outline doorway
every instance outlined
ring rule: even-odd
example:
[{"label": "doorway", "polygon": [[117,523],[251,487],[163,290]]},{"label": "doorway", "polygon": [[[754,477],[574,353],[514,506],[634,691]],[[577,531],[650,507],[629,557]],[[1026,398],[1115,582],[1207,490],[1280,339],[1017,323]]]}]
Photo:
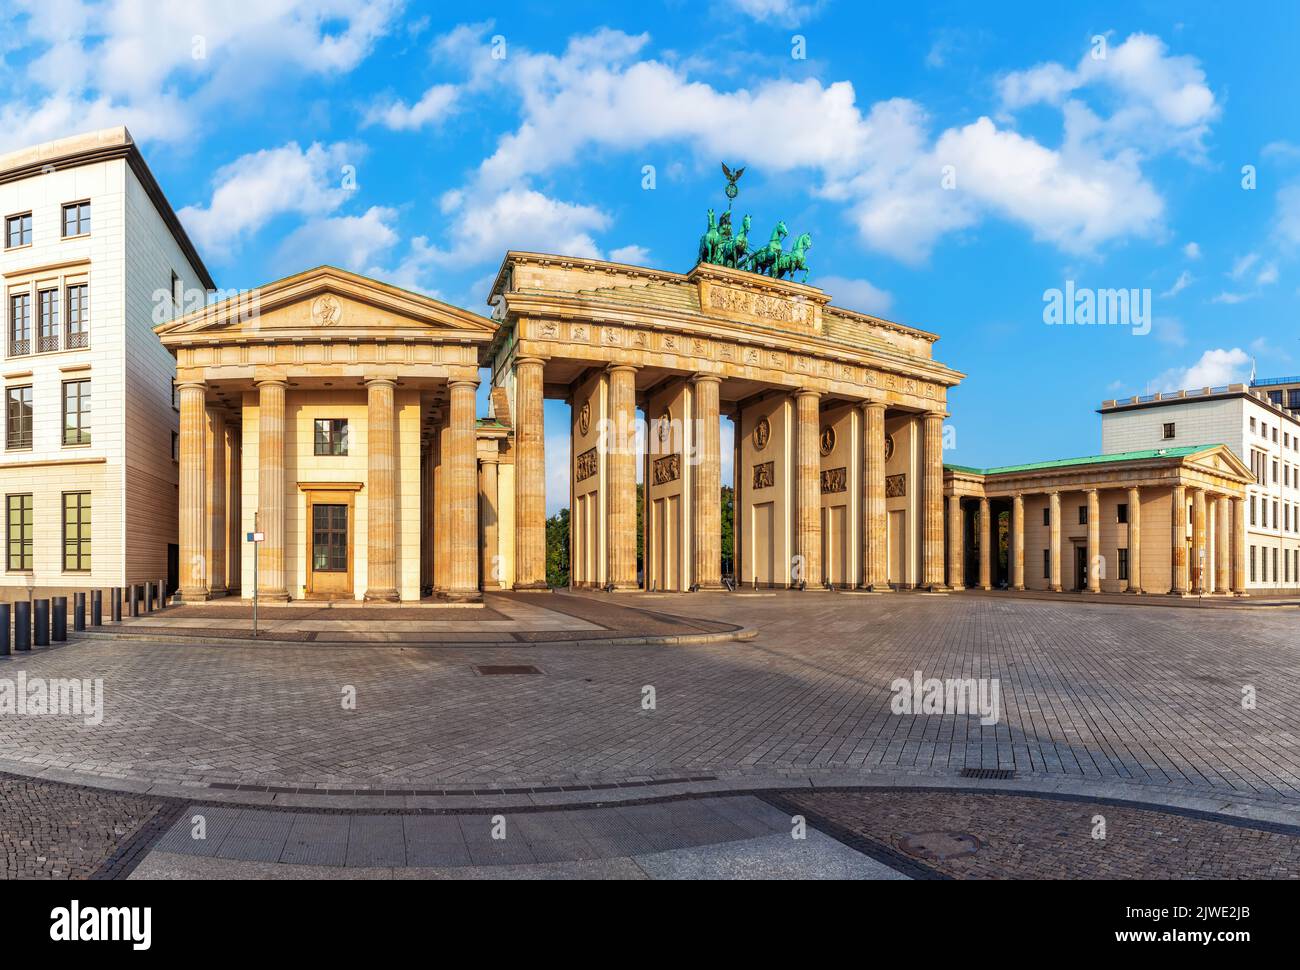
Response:
[{"label": "doorway", "polygon": [[1088,581],[1087,571],[1088,567],[1087,554],[1087,549],[1082,545],[1074,545],[1075,561],[1075,582],[1074,589],[1078,591],[1086,590]]},{"label": "doorway", "polygon": [[307,554],[308,562],[306,593],[310,599],[353,598],[353,513],[351,493],[314,492],[307,495],[309,529]]}]

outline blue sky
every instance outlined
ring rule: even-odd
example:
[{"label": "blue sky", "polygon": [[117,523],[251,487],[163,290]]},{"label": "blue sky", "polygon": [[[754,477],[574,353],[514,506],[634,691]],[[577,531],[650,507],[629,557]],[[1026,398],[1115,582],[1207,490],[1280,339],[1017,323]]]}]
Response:
[{"label": "blue sky", "polygon": [[[814,237],[811,280],[839,302],[940,333],[936,356],[970,376],[949,398],[956,444],[948,460],[981,466],[1097,452],[1099,403],[1106,397],[1244,379],[1256,358],[1260,377],[1300,372],[1294,327],[1300,294],[1300,78],[1290,66],[1300,35],[1297,5],[1128,2],[1060,5],[950,2],[924,5],[767,1],[436,5],[379,0],[193,2],[181,4],[9,2],[0,16],[0,150],[112,124],[128,124],[222,288],[249,287],[328,261],[477,310],[506,247],[599,256],[685,271],[691,267],[706,207],[721,203],[719,161],[747,167],[738,204],[764,235],[778,218]],[[1151,327],[1045,325],[1044,292],[1072,281],[1080,288],[1150,290]],[[562,461],[564,407],[548,406],[548,442]]]}]

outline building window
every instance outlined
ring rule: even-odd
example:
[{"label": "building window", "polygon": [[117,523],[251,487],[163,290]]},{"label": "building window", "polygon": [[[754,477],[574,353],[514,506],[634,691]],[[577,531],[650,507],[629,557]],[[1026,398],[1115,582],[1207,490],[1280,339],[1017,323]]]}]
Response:
[{"label": "building window", "polygon": [[1250,580],[1252,583],[1256,581],[1256,545],[1250,545],[1249,564]]},{"label": "building window", "polygon": [[1275,485],[1278,481],[1278,462],[1274,459],[1271,464],[1272,464],[1272,481]]},{"label": "building window", "polygon": [[37,352],[55,351],[59,349],[58,293],[57,289],[45,289],[38,292],[38,335]]},{"label": "building window", "polygon": [[1043,549],[1043,579],[1050,579],[1051,575],[1050,568],[1050,549]]},{"label": "building window", "polygon": [[1128,556],[1129,550],[1126,548],[1118,548],[1118,579],[1126,582],[1129,578],[1129,560]]},{"label": "building window", "polygon": [[63,205],[63,237],[66,238],[89,234],[91,230],[91,205],[89,201],[85,201]]},{"label": "building window", "polygon": [[1253,416],[1249,420],[1249,428],[1250,432],[1255,433],[1256,431],[1256,420]]},{"label": "building window", "polygon": [[1126,524],[1128,521],[1128,507],[1127,503],[1119,503],[1117,506],[1117,522],[1121,524]]},{"label": "building window", "polygon": [[33,495],[27,494],[7,495],[7,569],[11,571],[30,571],[33,567]]},{"label": "building window", "polygon": [[1256,507],[1256,497],[1252,495],[1249,500],[1249,504],[1250,524],[1253,526],[1257,524]]},{"label": "building window", "polygon": [[179,461],[179,434],[175,431],[171,431],[171,456],[173,461]]},{"label": "building window", "polygon": [[1082,505],[1078,507],[1078,523],[1085,526],[1088,522],[1088,505]]},{"label": "building window", "polygon": [[77,380],[63,383],[63,412],[64,418],[63,445],[86,445],[90,443],[90,380]]},{"label": "building window", "polygon": [[68,286],[66,290],[67,324],[67,334],[66,345],[68,349],[84,348],[88,346],[89,305],[88,300],[88,285],[82,283]]},{"label": "building window", "polygon": [[1279,504],[1277,500],[1273,500],[1272,507],[1272,526],[1274,529],[1278,529],[1279,517]]},{"label": "building window", "polygon": [[6,229],[5,244],[6,248],[15,248],[30,245],[32,241],[32,213],[27,213],[11,216],[6,219]]},{"label": "building window", "polygon": [[25,292],[10,295],[9,306],[10,313],[9,344],[9,353],[12,357],[31,353],[31,293]]},{"label": "building window", "polygon": [[6,450],[27,449],[32,447],[33,408],[32,387],[29,385],[6,388],[7,415],[6,426]]},{"label": "building window", "polygon": [[1175,423],[1165,423],[1163,426],[1163,439],[1173,439],[1175,436]]},{"label": "building window", "polygon": [[1278,427],[1275,425],[1272,430],[1272,440],[1275,444],[1278,439]]},{"label": "building window", "polygon": [[86,572],[91,569],[91,492],[68,492],[63,494],[63,515],[64,571]]},{"label": "building window", "polygon": [[314,455],[339,456],[346,456],[348,452],[348,421],[344,419],[315,419]]},{"label": "building window", "polygon": [[1274,582],[1277,582],[1278,576],[1278,549],[1274,548],[1272,551],[1272,573],[1274,578]]},{"label": "building window", "polygon": [[1043,526],[1050,526],[1050,506],[1043,509]]}]

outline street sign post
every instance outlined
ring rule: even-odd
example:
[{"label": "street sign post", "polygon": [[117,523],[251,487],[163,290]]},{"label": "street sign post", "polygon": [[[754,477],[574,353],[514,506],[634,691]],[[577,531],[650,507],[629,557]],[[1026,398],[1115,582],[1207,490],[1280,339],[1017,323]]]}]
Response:
[{"label": "street sign post", "polygon": [[[259,531],[247,532],[247,541],[254,544],[253,579],[253,635],[256,639],[258,635],[258,558],[256,545],[265,539],[264,533]],[[257,515],[255,512],[255,530]]]}]

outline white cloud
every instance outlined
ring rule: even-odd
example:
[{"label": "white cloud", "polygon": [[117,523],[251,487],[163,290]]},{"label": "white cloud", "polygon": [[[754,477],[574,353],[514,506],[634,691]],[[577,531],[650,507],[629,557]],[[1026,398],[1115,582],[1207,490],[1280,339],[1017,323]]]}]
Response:
[{"label": "white cloud", "polygon": [[1171,287],[1162,294],[1162,297],[1174,297],[1192,283],[1193,277],[1189,271],[1183,270],[1180,274]]},{"label": "white cloud", "polygon": [[368,110],[363,120],[364,126],[381,125],[394,131],[412,131],[441,121],[450,115],[455,109],[459,92],[457,86],[449,84],[431,86],[413,106],[399,100],[393,100],[383,103],[377,103]]},{"label": "white cloud", "polygon": [[177,214],[201,249],[219,259],[229,256],[236,244],[259,230],[273,218],[286,214],[319,217],[336,211],[350,194],[342,185],[341,166],[359,161],[362,150],[345,142],[324,146],[315,142],[304,151],[295,141],[283,146],[247,154],[219,169],[214,176],[214,191],[207,206],[186,206]]},{"label": "white cloud", "polygon": [[277,261],[289,272],[301,271],[305,267],[328,264],[363,274],[378,275],[373,260],[397,243],[399,237],[392,225],[398,215],[395,209],[374,206],[360,216],[336,216],[312,218],[285,237],[278,249]]},{"label": "white cloud", "polygon": [[1271,262],[1262,267],[1256,278],[1256,283],[1262,286],[1276,283],[1279,275],[1276,262]]},{"label": "white cloud", "polygon": [[1285,245],[1295,247],[1300,245],[1300,183],[1292,183],[1279,190],[1276,201],[1275,234]]},{"label": "white cloud", "polygon": [[741,12],[761,22],[771,22],[787,26],[796,25],[814,14],[820,4],[813,2],[798,2],[798,0],[730,0],[731,4]]},{"label": "white cloud", "polygon": [[614,262],[636,265],[648,265],[650,257],[650,251],[645,247],[633,244],[610,250],[609,259]]},{"label": "white cloud", "polygon": [[[774,78],[729,93],[689,77],[683,66],[642,58],[649,37],[605,29],[572,40],[560,56],[515,49],[490,81],[475,67],[478,82],[506,84],[522,103],[519,126],[502,136],[466,190],[491,194],[577,162],[594,149],[639,150],[684,141],[701,157],[729,157],[736,145],[764,145],[762,177],[776,179],[803,172],[811,193],[840,205],[870,247],[911,262],[922,261],[943,236],[995,217],[1024,226],[1036,237],[1071,253],[1088,254],[1111,240],[1155,236],[1163,229],[1164,201],[1141,171],[1139,152],[1086,135],[1100,120],[1079,102],[1063,106],[1065,140],[1056,149],[986,118],[934,133],[924,107],[904,98],[860,106],[852,83]],[[1174,121],[1193,116],[1165,98],[1155,99]],[[944,166],[954,166],[956,190],[943,190]],[[782,118],[781,138],[771,138],[771,118]],[[460,54],[475,66],[483,59]]]},{"label": "white cloud", "polygon": [[1235,280],[1240,280],[1246,276],[1259,261],[1259,253],[1252,252],[1236,258],[1228,275]]},{"label": "white cloud", "polygon": [[507,249],[528,250],[582,257],[601,258],[601,250],[590,233],[605,230],[610,224],[609,216],[596,207],[565,202],[551,198],[536,190],[517,188],[506,190],[492,197],[465,200],[456,217],[456,235],[448,239],[446,248],[435,254],[435,261],[451,263],[478,262],[486,259],[499,260]]},{"label": "white cloud", "polygon": [[1245,382],[1249,374],[1250,356],[1240,348],[1206,350],[1196,362],[1186,369],[1170,369],[1151,382],[1150,390],[1169,391],[1213,387]]},{"label": "white cloud", "polygon": [[837,276],[821,276],[816,281],[817,286],[830,295],[835,306],[875,315],[887,315],[893,304],[893,298],[891,294],[877,287],[865,279],[854,279]]},{"label": "white cloud", "polygon": [[1229,291],[1223,291],[1212,298],[1211,302],[1217,304],[1235,305],[1246,301],[1254,297],[1257,294],[1252,293]]},{"label": "white cloud", "polygon": [[1184,246],[1182,251],[1185,257],[1190,260],[1198,260],[1201,256],[1201,251],[1198,243],[1193,241],[1188,243]]},{"label": "white cloud", "polygon": [[139,140],[180,142],[192,136],[202,118],[225,102],[250,96],[291,77],[347,73],[365,58],[401,8],[401,0],[190,0],[184,3],[153,4],[130,0],[84,3],[76,1],[18,0],[17,9],[0,27],[34,54],[23,75],[32,93],[9,98],[3,110],[0,149],[125,122]]},{"label": "white cloud", "polygon": [[[1072,71],[1058,63],[1045,63],[1028,70],[1008,73],[1000,81],[999,88],[1003,107],[1011,112],[1040,102],[1074,110],[1073,129],[1066,138],[1088,138],[1114,147],[1140,145],[1152,148],[1177,147],[1193,155],[1201,155],[1210,125],[1222,112],[1197,59],[1186,55],[1170,55],[1164,42],[1156,36],[1134,32],[1121,44],[1108,46],[1103,57],[1094,57],[1090,48]],[[1118,103],[1110,116],[1101,120],[1076,97],[1093,88],[1101,89]]]}]

